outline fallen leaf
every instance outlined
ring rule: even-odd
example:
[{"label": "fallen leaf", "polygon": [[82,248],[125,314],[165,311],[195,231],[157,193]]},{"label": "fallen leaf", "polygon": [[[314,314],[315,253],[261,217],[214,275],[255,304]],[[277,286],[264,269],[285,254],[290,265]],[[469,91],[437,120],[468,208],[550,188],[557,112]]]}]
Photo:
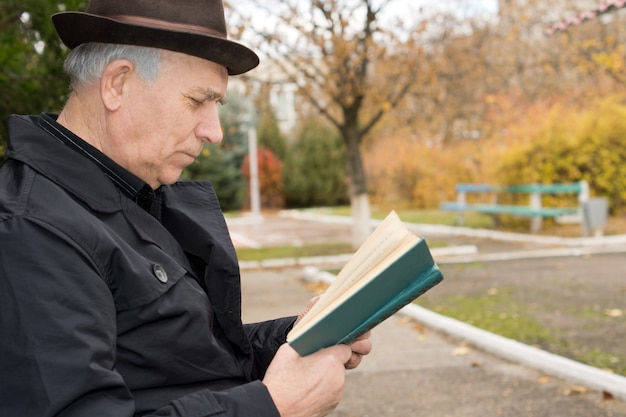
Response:
[{"label": "fallen leaf", "polygon": [[567,396],[574,396],[581,395],[585,394],[588,390],[589,389],[583,386],[570,386],[565,392],[566,397]]},{"label": "fallen leaf", "polygon": [[413,329],[414,329],[421,333],[425,333],[427,329],[426,328],[423,324],[416,322],[412,324]]},{"label": "fallen leaf", "polygon": [[611,393],[603,390],[602,395],[603,400],[612,400],[614,399],[614,395]]},{"label": "fallen leaf", "polygon": [[549,383],[552,379],[551,377],[544,375],[539,378],[538,381],[540,384],[544,384]]},{"label": "fallen leaf", "polygon": [[465,346],[460,346],[456,348],[455,348],[452,353],[453,356],[464,356],[468,355],[471,351],[469,347]]},{"label": "fallen leaf", "polygon": [[403,325],[408,324],[409,324],[414,321],[409,317],[405,316],[401,316],[403,317],[399,317],[397,320],[398,323]]},{"label": "fallen leaf", "polygon": [[605,315],[611,317],[621,317],[625,314],[624,313],[622,309],[616,309],[605,309],[604,312]]}]

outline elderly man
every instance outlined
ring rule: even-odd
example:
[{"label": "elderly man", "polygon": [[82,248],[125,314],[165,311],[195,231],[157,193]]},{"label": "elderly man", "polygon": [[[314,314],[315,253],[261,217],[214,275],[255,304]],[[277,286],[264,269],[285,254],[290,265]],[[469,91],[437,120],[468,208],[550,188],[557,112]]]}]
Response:
[{"label": "elderly man", "polygon": [[227,39],[221,0],[92,0],[85,13],[63,12],[52,17],[62,41],[72,49],[64,65],[72,80],[72,92],[60,115],[11,116],[7,160],[0,173],[0,416],[80,416],[320,416],[328,414],[340,400],[346,369],[355,367],[372,348],[367,336],[349,346],[338,345],[301,358],[284,340],[296,317],[243,325],[240,316],[240,289],[238,263],[215,195],[209,183],[177,182],[182,170],[196,159],[205,143],[217,144],[223,139],[217,109],[226,92],[228,76],[245,72],[258,65],[258,58],[250,49]]}]

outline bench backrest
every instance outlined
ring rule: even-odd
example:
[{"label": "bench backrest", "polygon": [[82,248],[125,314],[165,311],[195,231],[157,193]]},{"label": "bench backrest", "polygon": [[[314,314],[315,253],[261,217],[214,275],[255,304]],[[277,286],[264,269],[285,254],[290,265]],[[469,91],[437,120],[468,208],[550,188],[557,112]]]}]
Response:
[{"label": "bench backrest", "polygon": [[507,186],[501,187],[499,191],[513,193],[538,193],[547,194],[570,193],[580,193],[583,189],[583,185],[578,182],[574,183],[548,184],[539,184],[517,185]]},{"label": "bench backrest", "polygon": [[580,182],[553,184],[533,184],[517,185],[501,186],[486,184],[476,184],[462,183],[456,184],[456,192],[481,193],[493,192],[508,193],[538,193],[547,194],[570,193],[575,193],[579,194],[585,192],[585,181]]}]

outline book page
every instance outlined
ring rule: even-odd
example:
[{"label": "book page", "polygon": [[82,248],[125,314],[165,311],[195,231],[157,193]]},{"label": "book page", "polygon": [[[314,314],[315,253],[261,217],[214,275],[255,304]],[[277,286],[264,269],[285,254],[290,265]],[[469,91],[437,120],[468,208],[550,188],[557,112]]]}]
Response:
[{"label": "book page", "polygon": [[330,285],[325,294],[326,301],[330,302],[334,297],[352,285],[393,251],[406,235],[408,231],[397,216],[396,212],[391,212],[387,217],[350,259],[337,276],[336,280]]},{"label": "book page", "polygon": [[[351,286],[345,287],[343,291],[336,293],[334,297],[327,299],[322,308],[315,311],[312,308],[307,314],[292,330],[288,336],[288,340],[296,337],[304,332],[327,314],[332,311],[367,284],[374,278],[378,276],[387,268],[401,256],[417,244],[421,240],[417,236],[410,234],[403,237],[401,242],[392,249],[388,256],[382,259],[362,276],[360,280],[355,281]],[[314,307],[320,302],[318,301]]]},{"label": "book page", "polygon": [[[317,302],[302,320],[297,324],[295,328],[306,327],[307,323],[315,319],[320,312],[332,304],[358,282],[365,277],[372,278],[372,271],[378,271],[381,264],[402,245],[406,245],[407,239],[413,242],[420,240],[410,232],[402,222],[396,213],[392,211],[375,230],[351,258]],[[386,261],[385,265],[391,263]]]}]

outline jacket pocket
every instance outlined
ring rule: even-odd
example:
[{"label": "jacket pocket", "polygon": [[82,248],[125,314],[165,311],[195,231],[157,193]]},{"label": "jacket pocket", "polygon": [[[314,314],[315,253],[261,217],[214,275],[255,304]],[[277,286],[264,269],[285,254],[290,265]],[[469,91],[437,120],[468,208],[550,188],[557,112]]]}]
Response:
[{"label": "jacket pocket", "polygon": [[165,294],[185,276],[186,269],[154,245],[145,245],[141,251],[116,250],[111,262],[110,288],[118,311],[130,310],[148,304]]}]

